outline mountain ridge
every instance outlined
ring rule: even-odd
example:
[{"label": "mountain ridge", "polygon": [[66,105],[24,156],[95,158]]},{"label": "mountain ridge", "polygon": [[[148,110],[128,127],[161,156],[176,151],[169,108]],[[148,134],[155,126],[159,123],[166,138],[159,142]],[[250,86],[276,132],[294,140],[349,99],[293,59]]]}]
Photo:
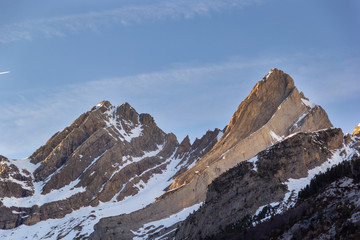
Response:
[{"label": "mountain ridge", "polygon": [[[298,91],[292,78],[281,70],[273,69],[254,86],[249,95],[239,106],[225,128],[206,132],[202,137],[191,144],[188,135],[179,143],[174,134],[162,132],[151,115],[137,112],[127,102],[114,107],[107,101],[101,102],[82,115],[69,126],[54,135],[31,155],[29,159],[21,160],[1,159],[3,169],[0,174],[0,225],[4,230],[0,231],[0,237],[31,236],[36,239],[46,237],[69,239],[120,239],[145,238],[154,234],[169,233],[164,227],[152,228],[154,224],[172,219],[173,223],[171,231],[175,231],[190,212],[198,209],[207,198],[209,184],[226,172],[243,162],[249,161],[261,151],[290,138],[296,138],[299,132],[334,131],[326,112],[319,106],[310,102],[303,93]],[[16,186],[13,192],[7,191],[10,185]],[[247,164],[256,168],[255,162]]]}]

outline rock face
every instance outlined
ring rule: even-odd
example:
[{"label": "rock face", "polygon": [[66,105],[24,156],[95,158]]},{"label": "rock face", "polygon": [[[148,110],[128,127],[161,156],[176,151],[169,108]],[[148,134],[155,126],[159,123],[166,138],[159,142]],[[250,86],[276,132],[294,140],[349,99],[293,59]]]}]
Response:
[{"label": "rock face", "polygon": [[360,135],[360,122],[355,128],[352,134],[355,135]]},{"label": "rock face", "polygon": [[[177,177],[171,187],[176,188],[192,180],[196,175],[193,171],[204,171],[208,165],[216,166],[215,169],[207,169],[208,175],[213,175],[217,176],[222,172],[234,166],[239,162],[253,157],[258,152],[273,144],[280,139],[298,131],[313,131],[333,127],[325,111],[319,106],[311,103],[303,94],[298,92],[291,77],[278,69],[273,69],[260,81],[255,85],[250,94],[239,106],[230,121],[223,136],[210,152],[196,164],[194,168]],[[210,184],[213,179],[209,179],[206,183]]]},{"label": "rock face", "polygon": [[[29,158],[17,160],[0,157],[0,228],[9,230],[0,230],[0,239],[46,239],[120,239],[170,237],[195,239],[215,235],[232,224],[244,221],[249,218],[258,224],[271,213],[284,211],[295,203],[297,190],[290,184],[299,179],[311,179],[312,170],[329,162],[329,166],[344,156],[349,156],[357,135],[346,136],[344,141],[341,130],[334,129],[325,111],[319,106],[311,103],[295,86],[292,78],[280,70],[274,68],[256,84],[249,95],[239,106],[225,129],[209,131],[191,144],[188,136],[179,143],[175,135],[163,133],[149,114],[139,114],[127,103],[114,107],[107,100],[100,103],[74,121],[70,126],[52,136],[45,145],[36,150]],[[199,207],[204,202],[203,206],[186,220],[188,214]]]},{"label": "rock face", "polygon": [[332,168],[327,171],[316,176],[306,188],[299,193],[299,199],[296,205],[281,214],[273,216],[270,220],[264,222],[253,227],[249,227],[246,232],[240,229],[234,228],[227,233],[228,239],[322,239],[359,239],[360,227],[360,204],[359,200],[360,194],[360,165],[359,150],[360,138],[356,139],[352,139],[353,143],[348,144],[347,147],[354,148],[358,154],[353,154],[349,159]]},{"label": "rock face", "polygon": [[131,239],[136,231],[149,222],[161,220],[179,212],[183,209],[205,201],[208,185],[218,176],[241,162],[253,157],[259,152],[263,150],[296,131],[309,132],[332,127],[327,115],[321,107],[311,103],[304,95],[297,90],[291,77],[278,69],[272,69],[266,76],[255,85],[250,94],[240,105],[234,114],[222,137],[207,154],[206,154],[191,168],[178,174],[169,189],[170,191],[163,195],[159,200],[143,209],[139,210],[127,215],[102,219],[95,227],[95,231],[91,238],[96,239]]},{"label": "rock face", "polygon": [[[231,229],[236,223],[240,223],[248,216],[254,216],[257,210],[261,207],[271,203],[279,209],[286,206],[281,204],[286,196],[287,201],[295,201],[292,198],[284,195],[290,190],[286,183],[291,179],[296,179],[307,178],[309,170],[314,169],[320,166],[333,157],[333,152],[340,149],[344,146],[343,137],[343,132],[339,129],[331,129],[312,133],[299,133],[278,143],[267,149],[259,153],[255,158],[250,161],[246,161],[224,173],[214,180],[209,186],[205,202],[196,213],[189,216],[183,223],[176,233],[175,239],[201,239],[212,236],[221,235],[226,235],[226,229]],[[292,192],[292,197],[296,198],[297,193]]]},{"label": "rock face", "polygon": [[[188,138],[179,144],[174,134],[165,134],[156,124],[153,118],[148,114],[139,114],[127,103],[114,107],[107,101],[103,101],[89,111],[83,114],[68,127],[52,136],[45,145],[36,150],[28,159],[16,160],[10,160],[1,156],[0,187],[0,229],[10,229],[23,224],[32,225],[48,219],[63,218],[73,212],[89,206],[95,208],[89,210],[88,216],[105,202],[118,203],[127,198],[135,197],[140,192],[145,190],[150,182],[160,176],[165,180],[154,191],[146,204],[158,198],[170,184],[172,178],[191,167],[200,157],[207,153],[217,141],[222,132],[218,129],[209,132],[191,145]],[[54,235],[63,236],[57,231],[48,231]],[[83,237],[81,227],[76,237]],[[140,204],[138,208],[144,207]]]}]

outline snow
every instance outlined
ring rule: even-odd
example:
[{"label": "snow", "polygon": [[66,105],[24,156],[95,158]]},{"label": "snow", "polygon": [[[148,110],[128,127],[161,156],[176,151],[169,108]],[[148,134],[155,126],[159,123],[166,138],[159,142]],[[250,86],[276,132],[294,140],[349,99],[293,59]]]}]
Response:
[{"label": "snow", "polygon": [[[63,200],[72,196],[78,193],[84,192],[87,189],[83,187],[74,187],[80,182],[79,178],[71,182],[67,185],[59,189],[54,189],[46,194],[41,194],[42,190],[45,185],[51,178],[54,175],[61,171],[65,164],[45,179],[45,181],[37,182],[33,181],[33,186],[29,189],[34,191],[32,196],[21,198],[9,197],[5,197],[0,199],[4,205],[4,206],[9,207],[15,206],[16,207],[31,207],[35,205],[40,206],[47,203]],[[25,159],[23,160],[13,160],[11,163],[15,162],[19,168],[28,170],[31,174],[32,178],[34,179],[33,173],[36,168],[39,164],[35,165],[31,163],[29,159]],[[106,152],[97,157],[84,169],[84,173],[96,163]]]},{"label": "snow", "polygon": [[[123,160],[125,157],[126,161],[121,164],[123,165],[118,166],[118,169],[116,169],[105,183],[104,183],[99,191],[100,192],[104,189],[105,185],[118,173],[123,169],[130,164],[138,162],[144,159],[149,157],[153,157],[159,154],[163,149],[165,145],[165,143],[162,145],[157,145],[157,149],[153,151],[149,152],[143,152],[143,155],[139,157],[123,156]],[[111,165],[115,168],[117,166],[113,165]]]},{"label": "snow", "polygon": [[304,114],[298,118],[298,119],[293,125],[297,127],[299,122],[303,120],[308,114],[308,112]]},{"label": "snow", "polygon": [[23,239],[57,239],[58,236],[66,236],[66,239],[74,239],[81,235],[88,236],[93,232],[93,228],[100,218],[108,217],[123,214],[127,214],[142,208],[155,201],[155,199],[164,193],[164,189],[171,183],[169,179],[179,170],[180,166],[176,167],[179,161],[172,156],[167,162],[167,168],[160,174],[153,174],[147,183],[142,183],[144,188],[141,188],[139,192],[134,196],[128,196],[123,200],[118,202],[113,200],[108,202],[100,202],[98,206],[94,207],[89,206],[78,209],[60,219],[47,219],[49,220],[39,222],[33,226],[21,225],[14,229],[4,230],[0,230],[0,239],[14,240]]},{"label": "snow", "polygon": [[79,178],[64,187],[59,189],[55,189],[48,193],[42,196],[41,191],[44,185],[44,182],[34,182],[34,194],[31,196],[23,198],[7,197],[0,199],[5,207],[13,207],[11,206],[20,207],[31,207],[35,205],[41,206],[46,203],[62,200],[70,197],[75,194],[80,193],[85,191],[86,189],[82,187],[74,188],[80,182]]},{"label": "snow", "polygon": [[[270,203],[270,205],[277,208],[275,214],[279,214],[286,210],[295,205],[299,191],[308,185],[313,177],[317,174],[324,172],[333,166],[345,161],[349,160],[353,155],[357,153],[355,149],[350,148],[350,147],[345,145],[344,147],[338,150],[334,151],[332,157],[320,165],[312,169],[308,170],[308,174],[307,177],[296,179],[291,178],[284,182],[288,189],[288,191],[285,195],[282,201]],[[261,206],[256,211],[255,215],[259,214],[263,208],[269,204]],[[346,157],[344,158],[341,154],[345,149]],[[265,221],[270,216],[268,216],[260,221],[261,222]],[[254,162],[256,160],[250,159]]]},{"label": "snow", "polygon": [[[131,232],[136,236],[132,240],[137,240],[148,239],[149,233],[150,231],[153,235],[153,233],[161,231],[162,229],[167,228],[181,221],[185,220],[187,216],[191,214],[192,212],[197,210],[201,205],[203,203],[199,203],[187,208],[185,208],[181,211],[177,213],[172,215],[167,218],[156,221],[150,222],[144,225],[139,229]],[[157,230],[155,231],[153,232],[153,230]]]},{"label": "snow", "polygon": [[254,157],[246,161],[253,163],[254,165],[254,166],[253,170],[257,172],[258,171],[257,167],[257,163],[258,159],[257,156]]},{"label": "snow", "polygon": [[272,69],[266,74],[265,79],[268,79],[271,74],[273,73],[274,69]]},{"label": "snow", "polygon": [[303,104],[311,108],[313,108],[317,105],[313,103],[308,100],[307,100],[303,98],[301,100]]},{"label": "snow", "polygon": [[103,113],[109,117],[106,121],[105,120],[108,133],[114,138],[117,139],[113,134],[111,134],[108,129],[110,129],[114,130],[113,131],[118,133],[120,138],[121,138],[128,142],[131,142],[131,139],[134,138],[138,137],[143,134],[142,133],[142,125],[140,124],[134,126],[133,123],[124,121],[124,124],[131,128],[130,132],[126,132],[123,127],[122,122],[118,120],[115,113],[116,109],[116,107],[112,107],[107,110],[107,111]]},{"label": "snow", "polygon": [[277,141],[281,141],[282,139],[282,137],[281,137],[276,134],[271,130],[270,129],[270,134],[273,139]]},{"label": "snow", "polygon": [[225,151],[225,152],[220,155],[219,159],[223,158],[223,159],[227,158],[225,156],[231,149],[230,147],[229,149]]},{"label": "snow", "polygon": [[[219,141],[223,135],[224,134],[223,131],[219,131],[218,135],[217,136],[217,141]],[[359,125],[360,125],[360,124],[359,123]]]}]

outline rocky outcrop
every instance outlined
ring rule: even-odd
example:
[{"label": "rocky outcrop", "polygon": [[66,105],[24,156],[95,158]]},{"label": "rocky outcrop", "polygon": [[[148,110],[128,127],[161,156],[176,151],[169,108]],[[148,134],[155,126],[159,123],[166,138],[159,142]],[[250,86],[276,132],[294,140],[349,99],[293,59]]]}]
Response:
[{"label": "rocky outcrop", "polygon": [[[249,226],[246,230],[238,228],[232,228],[227,234],[227,239],[292,239],[359,239],[360,221],[360,204],[359,200],[360,194],[360,160],[359,155],[353,155],[351,160],[343,162],[329,169],[325,172],[315,176],[309,185],[299,193],[299,199],[296,205],[283,213],[273,216],[269,220],[255,226],[256,227]],[[223,239],[219,234],[217,239]]]},{"label": "rocky outcrop", "polygon": [[225,130],[216,129],[213,131],[208,130],[205,135],[200,138],[201,139],[196,138],[193,144],[191,146],[190,141],[188,136],[184,138],[177,151],[175,157],[182,159],[177,166],[181,166],[180,170],[171,178],[174,179],[192,167],[198,160],[212,149],[215,144],[216,144],[223,134]]},{"label": "rocky outcrop", "polygon": [[311,133],[299,133],[261,152],[257,155],[256,160],[244,162],[224,173],[214,180],[209,186],[205,202],[196,213],[189,216],[182,224],[176,233],[175,239],[201,239],[224,232],[234,224],[242,221],[245,217],[254,215],[259,208],[268,204],[282,201],[288,191],[286,183],[289,179],[294,179],[307,178],[309,170],[319,166],[329,159],[333,155],[333,151],[341,148],[343,144],[343,135],[340,129],[332,129]]},{"label": "rocky outcrop", "polygon": [[355,128],[352,134],[355,135],[360,135],[360,122]]},{"label": "rocky outcrop", "polygon": [[143,209],[139,210],[127,215],[102,219],[96,226],[92,239],[117,238],[130,239],[134,236],[133,232],[150,222],[165,218],[195,204],[205,201],[208,186],[213,180],[224,172],[232,168],[241,162],[253,157],[258,153],[296,131],[309,132],[332,127],[327,115],[320,106],[313,104],[297,90],[291,77],[280,70],[274,69],[255,85],[250,94],[241,104],[233,116],[222,137],[209,152],[196,162],[194,166],[178,174],[167,192],[159,200]]}]

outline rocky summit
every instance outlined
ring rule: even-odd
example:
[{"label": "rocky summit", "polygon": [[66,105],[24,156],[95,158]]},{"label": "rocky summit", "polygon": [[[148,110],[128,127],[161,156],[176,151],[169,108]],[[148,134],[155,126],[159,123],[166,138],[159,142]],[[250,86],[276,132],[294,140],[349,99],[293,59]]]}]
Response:
[{"label": "rocky summit", "polygon": [[[187,135],[179,144],[175,134],[162,132],[150,114],[140,114],[127,103],[115,107],[105,100],[82,115],[69,126],[54,135],[27,159],[9,159],[0,155],[0,239],[200,239],[248,239],[275,236],[268,226],[277,226],[284,236],[299,236],[285,216],[297,216],[294,209],[299,207],[302,201],[317,205],[316,199],[305,200],[302,189],[308,185],[317,174],[345,162],[351,162],[352,169],[356,169],[356,159],[360,152],[359,124],[351,135],[344,135],[341,129],[333,127],[324,109],[313,103],[295,87],[294,81],[289,75],[278,69],[273,69],[254,86],[249,95],[238,107],[227,126],[207,132],[192,143]],[[344,181],[356,185],[356,179],[346,180],[345,175],[334,180],[341,187]],[[355,202],[351,214],[358,214]],[[352,191],[349,202],[353,197],[359,191]],[[314,213],[310,211],[307,216],[311,218]],[[271,223],[275,217],[282,219]],[[337,210],[329,207],[328,212]]]}]

